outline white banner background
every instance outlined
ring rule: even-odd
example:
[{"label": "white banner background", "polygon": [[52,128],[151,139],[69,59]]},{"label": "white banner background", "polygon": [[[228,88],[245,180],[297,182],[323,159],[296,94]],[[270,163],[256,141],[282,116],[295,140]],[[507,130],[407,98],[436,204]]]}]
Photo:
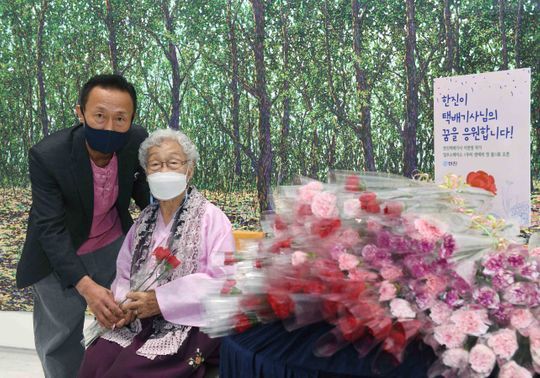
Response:
[{"label": "white banner background", "polygon": [[531,73],[530,68],[434,79],[434,126],[435,178],[436,182],[442,182],[444,176],[452,173],[462,176],[464,180],[470,172],[483,171],[494,177],[496,189],[491,212],[499,216],[516,221],[522,226],[530,226],[530,101]]}]

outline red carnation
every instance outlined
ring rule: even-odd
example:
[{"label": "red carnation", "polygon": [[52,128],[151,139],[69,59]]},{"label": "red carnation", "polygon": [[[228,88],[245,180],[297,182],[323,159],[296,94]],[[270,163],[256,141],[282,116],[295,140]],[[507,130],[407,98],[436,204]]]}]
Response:
[{"label": "red carnation", "polygon": [[287,228],[287,224],[283,221],[281,217],[277,216],[276,215],[274,223],[275,227],[276,230],[280,230],[280,231],[288,229]]},{"label": "red carnation", "polygon": [[177,268],[181,263],[181,261],[174,256],[173,255],[169,255],[166,259],[167,264],[173,269]]},{"label": "red carnation", "polygon": [[221,294],[230,294],[232,290],[236,284],[236,280],[232,279],[227,279],[224,283],[222,288],[221,290]]},{"label": "red carnation", "polygon": [[365,331],[365,327],[362,322],[353,315],[349,314],[338,319],[337,325],[342,334],[344,339],[350,342],[355,341],[363,335]]},{"label": "red carnation", "polygon": [[361,182],[359,177],[357,176],[351,175],[346,177],[345,184],[345,190],[351,192],[356,192],[361,190]]},{"label": "red carnation", "polygon": [[403,211],[403,206],[401,202],[393,201],[387,201],[384,206],[383,213],[391,217],[398,217],[400,216],[402,211]]},{"label": "red carnation", "polygon": [[161,261],[167,259],[170,255],[171,257],[171,252],[168,248],[162,247],[160,246],[155,249],[153,253],[155,257],[158,261]]},{"label": "red carnation", "polygon": [[224,265],[233,265],[236,261],[235,257],[234,256],[234,252],[228,251],[230,252],[225,252],[224,263]]},{"label": "red carnation", "polygon": [[272,245],[271,250],[274,253],[279,253],[281,249],[286,249],[291,247],[292,240],[290,238],[288,239],[283,239],[285,240],[278,241]]},{"label": "red carnation", "polygon": [[298,211],[298,215],[301,216],[309,216],[313,214],[311,210],[311,206],[306,204],[303,204],[299,206]]},{"label": "red carnation", "polygon": [[233,318],[235,319],[235,323],[234,327],[236,331],[240,333],[245,331],[250,328],[251,328],[252,324],[249,318],[246,314],[240,313],[242,314],[238,314]]},{"label": "red carnation", "polygon": [[291,313],[294,309],[294,302],[292,301],[287,293],[276,293],[270,294],[269,292],[268,297],[268,302],[272,308],[277,317],[281,319],[286,319]]},{"label": "red carnation", "polygon": [[340,228],[341,224],[340,219],[322,219],[318,221],[313,223],[311,229],[312,233],[318,235],[322,238],[325,238],[332,234]]},{"label": "red carnation", "polygon": [[373,192],[365,192],[360,195],[359,200],[361,204],[366,204],[376,201],[376,194]]},{"label": "red carnation", "polygon": [[376,195],[375,193],[371,192],[365,192],[360,195],[359,200],[361,205],[361,209],[366,211],[370,213],[379,213],[380,211],[380,207],[377,200]]}]

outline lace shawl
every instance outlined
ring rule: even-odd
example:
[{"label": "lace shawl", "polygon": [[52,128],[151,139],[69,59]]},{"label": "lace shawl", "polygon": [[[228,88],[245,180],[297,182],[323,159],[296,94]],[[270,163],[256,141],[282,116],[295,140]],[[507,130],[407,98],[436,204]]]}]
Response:
[{"label": "lace shawl", "polygon": [[[164,277],[158,281],[158,287],[177,278],[196,273],[198,269],[199,255],[201,251],[201,230],[202,218],[206,209],[207,200],[194,188],[190,188],[187,202],[177,211],[177,226],[175,230],[171,230],[172,235],[171,252],[181,260],[182,264],[172,271],[171,275]],[[175,324],[166,321],[161,315],[153,319],[153,333],[136,353],[152,360],[157,356],[175,354],[179,349],[187,337],[192,327]],[[135,224],[134,251],[132,258],[130,286],[134,286],[133,278],[138,271],[148,271],[150,262],[152,261],[150,247],[152,235],[156,225],[159,204],[156,203],[147,207],[141,214]],[[140,320],[136,319],[129,325],[116,330],[109,331],[102,336],[105,339],[116,343],[125,348],[130,345],[133,339],[142,329]]]}]

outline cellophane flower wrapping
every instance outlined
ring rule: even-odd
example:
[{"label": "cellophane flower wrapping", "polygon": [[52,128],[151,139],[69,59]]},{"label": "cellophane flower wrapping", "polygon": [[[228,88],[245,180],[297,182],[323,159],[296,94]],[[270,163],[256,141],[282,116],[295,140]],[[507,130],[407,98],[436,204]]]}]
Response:
[{"label": "cellophane flower wrapping", "polygon": [[314,352],[318,356],[330,356],[351,343],[362,357],[375,350],[385,366],[390,359],[394,366],[403,361],[406,347],[411,340],[419,338],[432,347],[439,358],[429,371],[430,376],[456,376],[485,377],[495,373],[502,377],[531,377],[540,371],[540,249],[528,247],[517,237],[518,227],[486,213],[493,194],[470,187],[454,177],[447,177],[443,185],[383,174],[362,174],[341,171],[331,173],[327,183],[304,179],[302,185],[278,187],[273,194],[275,212],[260,220],[267,235],[265,240],[246,242],[240,250],[217,259],[235,267],[235,274],[227,279],[219,295],[207,297],[205,304],[209,325],[202,330],[214,336],[242,332],[257,324],[280,320],[288,330],[323,321],[333,324],[333,329],[318,340]]}]

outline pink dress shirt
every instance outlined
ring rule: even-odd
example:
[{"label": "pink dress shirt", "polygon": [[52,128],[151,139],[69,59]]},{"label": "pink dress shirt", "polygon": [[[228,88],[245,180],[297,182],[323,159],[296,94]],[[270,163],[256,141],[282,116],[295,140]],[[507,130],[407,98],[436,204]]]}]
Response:
[{"label": "pink dress shirt", "polygon": [[[196,273],[177,278],[159,287],[154,287],[159,307],[165,320],[175,324],[200,327],[204,325],[202,299],[209,293],[219,289],[230,267],[221,265],[210,264],[211,261],[219,260],[217,253],[227,251],[234,251],[235,247],[231,224],[226,215],[218,208],[209,202],[206,202],[206,208],[201,223],[201,251],[199,255],[199,268]],[[111,287],[117,301],[122,301],[130,290],[130,273],[133,250],[134,232],[135,226],[132,226],[126,237],[120,250],[117,262],[117,275]],[[151,241],[150,250],[152,251],[159,246],[166,246],[172,225],[173,219],[165,225],[161,213],[158,209],[157,223]],[[155,259],[153,255],[154,264],[150,264],[150,270],[155,264]],[[182,255],[176,256],[182,261]]]},{"label": "pink dress shirt", "polygon": [[99,167],[90,159],[93,176],[94,203],[92,225],[88,239],[80,247],[76,253],[79,255],[90,253],[111,243],[122,235],[122,229],[120,219],[115,204],[118,197],[118,163],[116,154],[115,153],[106,167]]}]

